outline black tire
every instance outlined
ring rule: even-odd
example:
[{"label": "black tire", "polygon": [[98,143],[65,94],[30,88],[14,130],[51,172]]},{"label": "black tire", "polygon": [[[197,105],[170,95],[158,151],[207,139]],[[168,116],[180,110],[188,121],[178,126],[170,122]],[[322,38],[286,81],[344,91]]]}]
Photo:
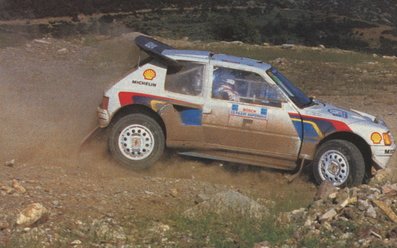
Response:
[{"label": "black tire", "polygon": [[336,186],[343,187],[350,187],[359,185],[363,183],[364,178],[366,171],[365,162],[362,154],[358,148],[351,142],[344,140],[330,140],[321,145],[317,151],[313,163],[313,170],[314,176],[318,184],[326,180],[328,180]]},{"label": "black tire", "polygon": [[132,169],[138,170],[147,169],[157,162],[164,152],[165,142],[164,132],[158,122],[148,115],[137,113],[124,116],[110,126],[110,130],[108,138],[108,147],[110,152],[116,161]]}]

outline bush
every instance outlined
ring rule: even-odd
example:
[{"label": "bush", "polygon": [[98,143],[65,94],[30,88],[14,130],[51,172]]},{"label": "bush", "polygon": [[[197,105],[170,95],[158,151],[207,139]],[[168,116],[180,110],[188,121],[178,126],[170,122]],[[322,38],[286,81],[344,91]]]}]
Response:
[{"label": "bush", "polygon": [[219,40],[230,41],[236,41],[236,40],[245,42],[250,43],[259,43],[261,40],[259,31],[257,26],[245,15],[238,14],[236,15],[228,14],[230,15],[225,15],[212,17],[211,23],[213,23],[212,32],[215,38]]}]

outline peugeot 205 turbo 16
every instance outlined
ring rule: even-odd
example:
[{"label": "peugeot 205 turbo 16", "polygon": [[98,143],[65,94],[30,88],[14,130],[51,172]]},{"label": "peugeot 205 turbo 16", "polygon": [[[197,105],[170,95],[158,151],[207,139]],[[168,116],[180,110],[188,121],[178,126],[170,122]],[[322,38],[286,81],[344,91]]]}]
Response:
[{"label": "peugeot 205 turbo 16", "polygon": [[308,97],[275,68],[261,61],[204,51],[188,50],[179,50],[146,36],[138,36],[135,40],[136,45],[149,56],[138,63],[136,68],[106,91],[101,104],[97,111],[100,127],[108,129],[108,147],[114,158],[120,163],[136,169],[146,168],[154,164],[162,155],[165,147],[178,148],[184,155],[294,171],[308,162],[312,165],[315,179],[318,183],[327,180],[338,186],[351,186],[361,184],[365,178],[375,171],[384,168],[387,164],[396,147],[390,131],[383,121],[368,114],[353,110],[347,110]]}]

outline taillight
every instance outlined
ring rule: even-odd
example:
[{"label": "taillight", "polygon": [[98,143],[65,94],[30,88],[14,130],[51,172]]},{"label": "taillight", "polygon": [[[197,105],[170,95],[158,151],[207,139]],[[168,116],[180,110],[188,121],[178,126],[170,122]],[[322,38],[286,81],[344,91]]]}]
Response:
[{"label": "taillight", "polygon": [[109,99],[109,97],[103,96],[102,101],[100,105],[100,108],[106,110],[108,109]]}]

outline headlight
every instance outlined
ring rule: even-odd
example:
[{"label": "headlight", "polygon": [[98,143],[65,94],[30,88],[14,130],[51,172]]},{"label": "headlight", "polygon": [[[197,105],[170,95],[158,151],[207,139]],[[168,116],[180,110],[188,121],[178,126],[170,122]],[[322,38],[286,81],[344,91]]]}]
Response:
[{"label": "headlight", "polygon": [[392,143],[392,138],[390,132],[386,132],[388,133],[383,133],[383,137],[384,143],[386,146],[390,146],[393,142]]}]

